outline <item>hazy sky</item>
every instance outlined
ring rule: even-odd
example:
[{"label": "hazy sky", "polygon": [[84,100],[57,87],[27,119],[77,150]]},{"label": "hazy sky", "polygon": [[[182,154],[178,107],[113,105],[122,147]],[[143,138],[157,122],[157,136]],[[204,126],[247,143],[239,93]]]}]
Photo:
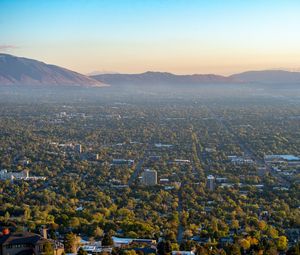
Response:
[{"label": "hazy sky", "polygon": [[88,73],[96,70],[115,71],[119,72],[168,71],[176,73],[211,73],[228,74],[251,69],[266,69],[273,68],[300,69],[300,0],[194,0],[96,0],[73,0],[67,1],[61,0],[37,1],[23,0],[0,0],[0,51],[16,55],[37,59],[45,62],[59,65],[83,73]]}]

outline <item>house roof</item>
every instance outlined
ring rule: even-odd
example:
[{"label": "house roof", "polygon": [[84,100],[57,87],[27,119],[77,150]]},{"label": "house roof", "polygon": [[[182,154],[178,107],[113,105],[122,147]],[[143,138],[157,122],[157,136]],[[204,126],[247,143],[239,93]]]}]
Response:
[{"label": "house roof", "polygon": [[41,241],[42,242],[47,240],[42,237],[42,236],[32,233],[28,232],[22,232],[18,233],[13,233],[6,235],[1,236],[0,239],[0,245],[4,245],[13,244],[13,245],[20,244],[36,244],[36,243]]},{"label": "house roof", "polygon": [[156,254],[157,250],[153,248],[145,247],[141,248],[131,248],[135,251],[141,251],[145,254],[149,254],[153,253],[151,254]]}]

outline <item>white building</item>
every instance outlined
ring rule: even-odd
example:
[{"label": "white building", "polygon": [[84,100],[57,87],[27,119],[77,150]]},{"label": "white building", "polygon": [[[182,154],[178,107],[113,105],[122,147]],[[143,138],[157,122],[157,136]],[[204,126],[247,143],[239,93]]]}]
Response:
[{"label": "white building", "polygon": [[8,180],[21,179],[25,179],[29,177],[29,172],[28,170],[24,170],[20,172],[9,172],[5,169],[1,170],[0,171],[0,179],[3,180]]},{"label": "white building", "polygon": [[215,177],[213,175],[209,175],[208,177],[207,175],[207,181],[206,185],[207,187],[210,191],[214,191],[215,189]]},{"label": "white building", "polygon": [[194,251],[172,251],[172,255],[195,255]]},{"label": "white building", "polygon": [[46,180],[46,177],[34,176],[29,176],[29,170],[24,170],[20,172],[9,172],[5,169],[1,170],[0,171],[0,180],[12,180],[10,181],[17,180],[35,181],[40,180]]}]

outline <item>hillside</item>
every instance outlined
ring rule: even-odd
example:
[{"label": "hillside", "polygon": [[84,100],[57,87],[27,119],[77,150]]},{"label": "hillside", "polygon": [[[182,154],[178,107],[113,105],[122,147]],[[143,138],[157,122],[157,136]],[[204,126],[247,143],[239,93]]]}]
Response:
[{"label": "hillside", "polygon": [[165,84],[172,85],[184,85],[217,84],[243,84],[247,83],[268,84],[272,84],[276,85],[281,84],[300,84],[300,72],[292,72],[280,70],[268,70],[264,71],[250,71],[232,75],[230,76],[224,76],[212,74],[204,74],[182,75],[178,75],[170,73],[164,72],[147,72],[139,74],[102,74],[91,76],[92,78],[105,83],[112,85],[124,85],[128,84],[139,85],[151,85],[155,84],[160,85]]},{"label": "hillside", "polygon": [[13,85],[24,86],[28,85],[37,86],[78,86],[93,87],[97,87],[106,86],[103,83],[83,75],[55,65],[46,64],[42,62],[35,60],[26,58],[18,57],[6,54],[0,54],[0,85],[4,85],[8,86]]},{"label": "hillside", "polygon": [[222,76],[221,75],[207,74],[180,75],[165,72],[147,72],[139,74],[103,74],[92,76],[92,78],[105,83],[113,85],[130,84],[146,85],[157,84],[182,84],[180,85],[198,84],[233,83],[235,82],[233,78]]},{"label": "hillside", "polygon": [[242,82],[258,83],[275,84],[284,84],[299,83],[300,85],[300,72],[293,72],[281,70],[265,70],[263,71],[250,71],[232,75],[230,78]]},{"label": "hillside", "polygon": [[117,73],[109,74],[102,74],[90,76],[86,76],[70,70],[54,65],[47,64],[36,60],[9,55],[0,53],[0,85],[10,85],[25,86],[29,85],[38,86],[72,86],[95,87],[100,87],[110,85],[136,85],[140,86],[149,85],[181,85],[220,84],[241,84],[249,83],[282,85],[280,84],[300,84],[300,72],[292,72],[280,70],[250,71],[229,76],[225,76],[213,74],[203,74],[179,75],[166,72],[146,72],[138,74],[121,74]]}]

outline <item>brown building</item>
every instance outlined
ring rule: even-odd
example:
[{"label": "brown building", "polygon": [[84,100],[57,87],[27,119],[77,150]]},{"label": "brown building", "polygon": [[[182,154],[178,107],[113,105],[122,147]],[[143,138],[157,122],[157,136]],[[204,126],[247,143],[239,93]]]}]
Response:
[{"label": "brown building", "polygon": [[62,244],[53,240],[47,239],[39,235],[33,233],[27,232],[21,232],[17,233],[9,233],[5,235],[0,236],[0,255],[40,255],[45,254],[45,250],[46,246],[50,243],[52,247],[53,251],[53,255],[60,255],[64,252],[64,248]]}]

